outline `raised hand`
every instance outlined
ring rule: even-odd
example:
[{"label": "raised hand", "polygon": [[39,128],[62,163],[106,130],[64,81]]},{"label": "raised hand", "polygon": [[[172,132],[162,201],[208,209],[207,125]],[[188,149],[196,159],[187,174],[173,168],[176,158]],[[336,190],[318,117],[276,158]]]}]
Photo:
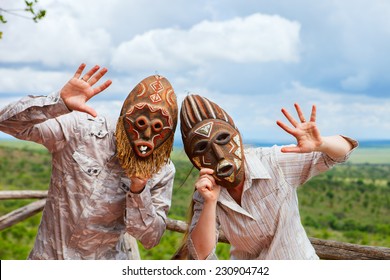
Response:
[{"label": "raised hand", "polygon": [[106,68],[99,69],[101,68],[97,65],[92,68],[85,74],[81,77],[82,73],[86,66],[86,64],[82,63],[77,70],[74,75],[64,86],[61,91],[60,95],[69,110],[74,110],[88,113],[94,117],[98,116],[97,115],[96,111],[92,108],[86,105],[87,101],[94,96],[107,88],[111,85],[112,81],[108,80],[99,86],[93,87],[108,71]]},{"label": "raised hand", "polygon": [[297,141],[297,145],[294,147],[283,147],[281,151],[284,152],[302,153],[306,153],[314,151],[318,151],[323,143],[323,139],[321,136],[316,124],[316,109],[315,105],[312,106],[312,110],[309,122],[307,122],[298,104],[295,103],[294,105],[298,114],[299,122],[292,117],[287,110],[283,108],[282,112],[289,121],[293,127],[288,126],[281,121],[277,121],[277,124],[284,130],[288,133],[295,137]]}]

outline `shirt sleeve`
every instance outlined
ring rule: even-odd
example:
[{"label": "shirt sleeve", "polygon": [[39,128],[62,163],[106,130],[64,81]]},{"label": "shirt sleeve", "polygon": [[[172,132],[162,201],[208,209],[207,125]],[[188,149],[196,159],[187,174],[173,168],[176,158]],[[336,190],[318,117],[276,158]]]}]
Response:
[{"label": "shirt sleeve", "polygon": [[71,112],[70,111],[59,96],[59,91],[47,96],[28,96],[3,108],[0,112],[0,130],[19,139],[31,141],[44,145],[49,151],[53,151],[65,141],[61,126],[55,118]]},{"label": "shirt sleeve", "polygon": [[[201,212],[203,208],[203,199],[200,194],[196,191],[195,190],[193,197],[194,204],[193,209],[193,215],[192,217],[190,226],[189,231],[191,233],[192,231],[195,227],[199,219]],[[187,245],[190,259],[199,260],[199,257],[192,240],[191,235],[191,234],[188,235]],[[216,227],[215,232],[216,240],[214,248],[206,258],[206,260],[216,260],[218,259],[215,252],[219,236],[218,225],[218,220],[216,223]]]},{"label": "shirt sleeve", "polygon": [[303,184],[311,178],[317,175],[330,169],[337,164],[347,161],[351,154],[358,146],[358,142],[348,137],[342,136],[354,146],[344,157],[336,158],[330,158],[327,154],[319,152],[305,153],[283,153],[280,151],[280,147],[274,147],[274,154],[278,168],[280,168],[283,175],[286,180],[290,185],[294,187],[298,187]]},{"label": "shirt sleeve", "polygon": [[130,191],[127,193],[125,223],[127,228],[127,232],[139,240],[146,249],[150,249],[158,244],[166,228],[166,218],[171,205],[172,193],[175,170],[173,163],[170,161],[167,165],[163,166],[160,171],[151,178],[141,193],[137,194]]}]

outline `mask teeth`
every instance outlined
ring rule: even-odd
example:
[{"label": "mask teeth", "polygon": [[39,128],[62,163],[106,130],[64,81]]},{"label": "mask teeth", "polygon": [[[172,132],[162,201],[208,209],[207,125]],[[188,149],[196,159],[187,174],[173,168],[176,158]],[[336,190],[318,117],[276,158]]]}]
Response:
[{"label": "mask teeth", "polygon": [[140,150],[142,154],[146,154],[146,153],[148,149],[148,147],[146,146],[140,146]]}]

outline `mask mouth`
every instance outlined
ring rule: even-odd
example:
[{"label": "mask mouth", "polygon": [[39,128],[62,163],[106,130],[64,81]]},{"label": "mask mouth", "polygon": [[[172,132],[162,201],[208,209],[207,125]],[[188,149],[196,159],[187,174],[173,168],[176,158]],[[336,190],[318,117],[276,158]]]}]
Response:
[{"label": "mask mouth", "polygon": [[229,177],[234,171],[234,165],[230,163],[230,162],[225,159],[219,163],[218,162],[216,175],[221,178]]},{"label": "mask mouth", "polygon": [[152,153],[154,149],[154,144],[153,146],[150,142],[140,141],[136,141],[138,142],[134,143],[135,145],[134,149],[136,153],[139,157],[147,157]]}]

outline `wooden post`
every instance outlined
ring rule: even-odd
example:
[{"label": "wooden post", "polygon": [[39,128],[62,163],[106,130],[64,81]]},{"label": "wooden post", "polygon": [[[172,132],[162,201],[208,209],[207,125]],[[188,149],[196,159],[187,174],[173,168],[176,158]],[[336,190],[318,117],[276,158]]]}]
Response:
[{"label": "wooden post", "polygon": [[0,191],[0,200],[13,199],[24,199],[41,198],[39,199],[45,198],[47,197],[48,191],[35,191],[25,190],[23,191]]},{"label": "wooden post", "polygon": [[385,247],[369,246],[360,245],[348,243],[329,240],[323,240],[315,238],[309,238],[318,255],[321,259],[340,260],[390,260],[390,248]]},{"label": "wooden post", "polygon": [[46,199],[41,199],[43,200],[36,201],[29,204],[25,206],[15,210],[1,217],[0,218],[0,230],[10,227],[15,224],[28,218],[42,211],[46,202]]}]

